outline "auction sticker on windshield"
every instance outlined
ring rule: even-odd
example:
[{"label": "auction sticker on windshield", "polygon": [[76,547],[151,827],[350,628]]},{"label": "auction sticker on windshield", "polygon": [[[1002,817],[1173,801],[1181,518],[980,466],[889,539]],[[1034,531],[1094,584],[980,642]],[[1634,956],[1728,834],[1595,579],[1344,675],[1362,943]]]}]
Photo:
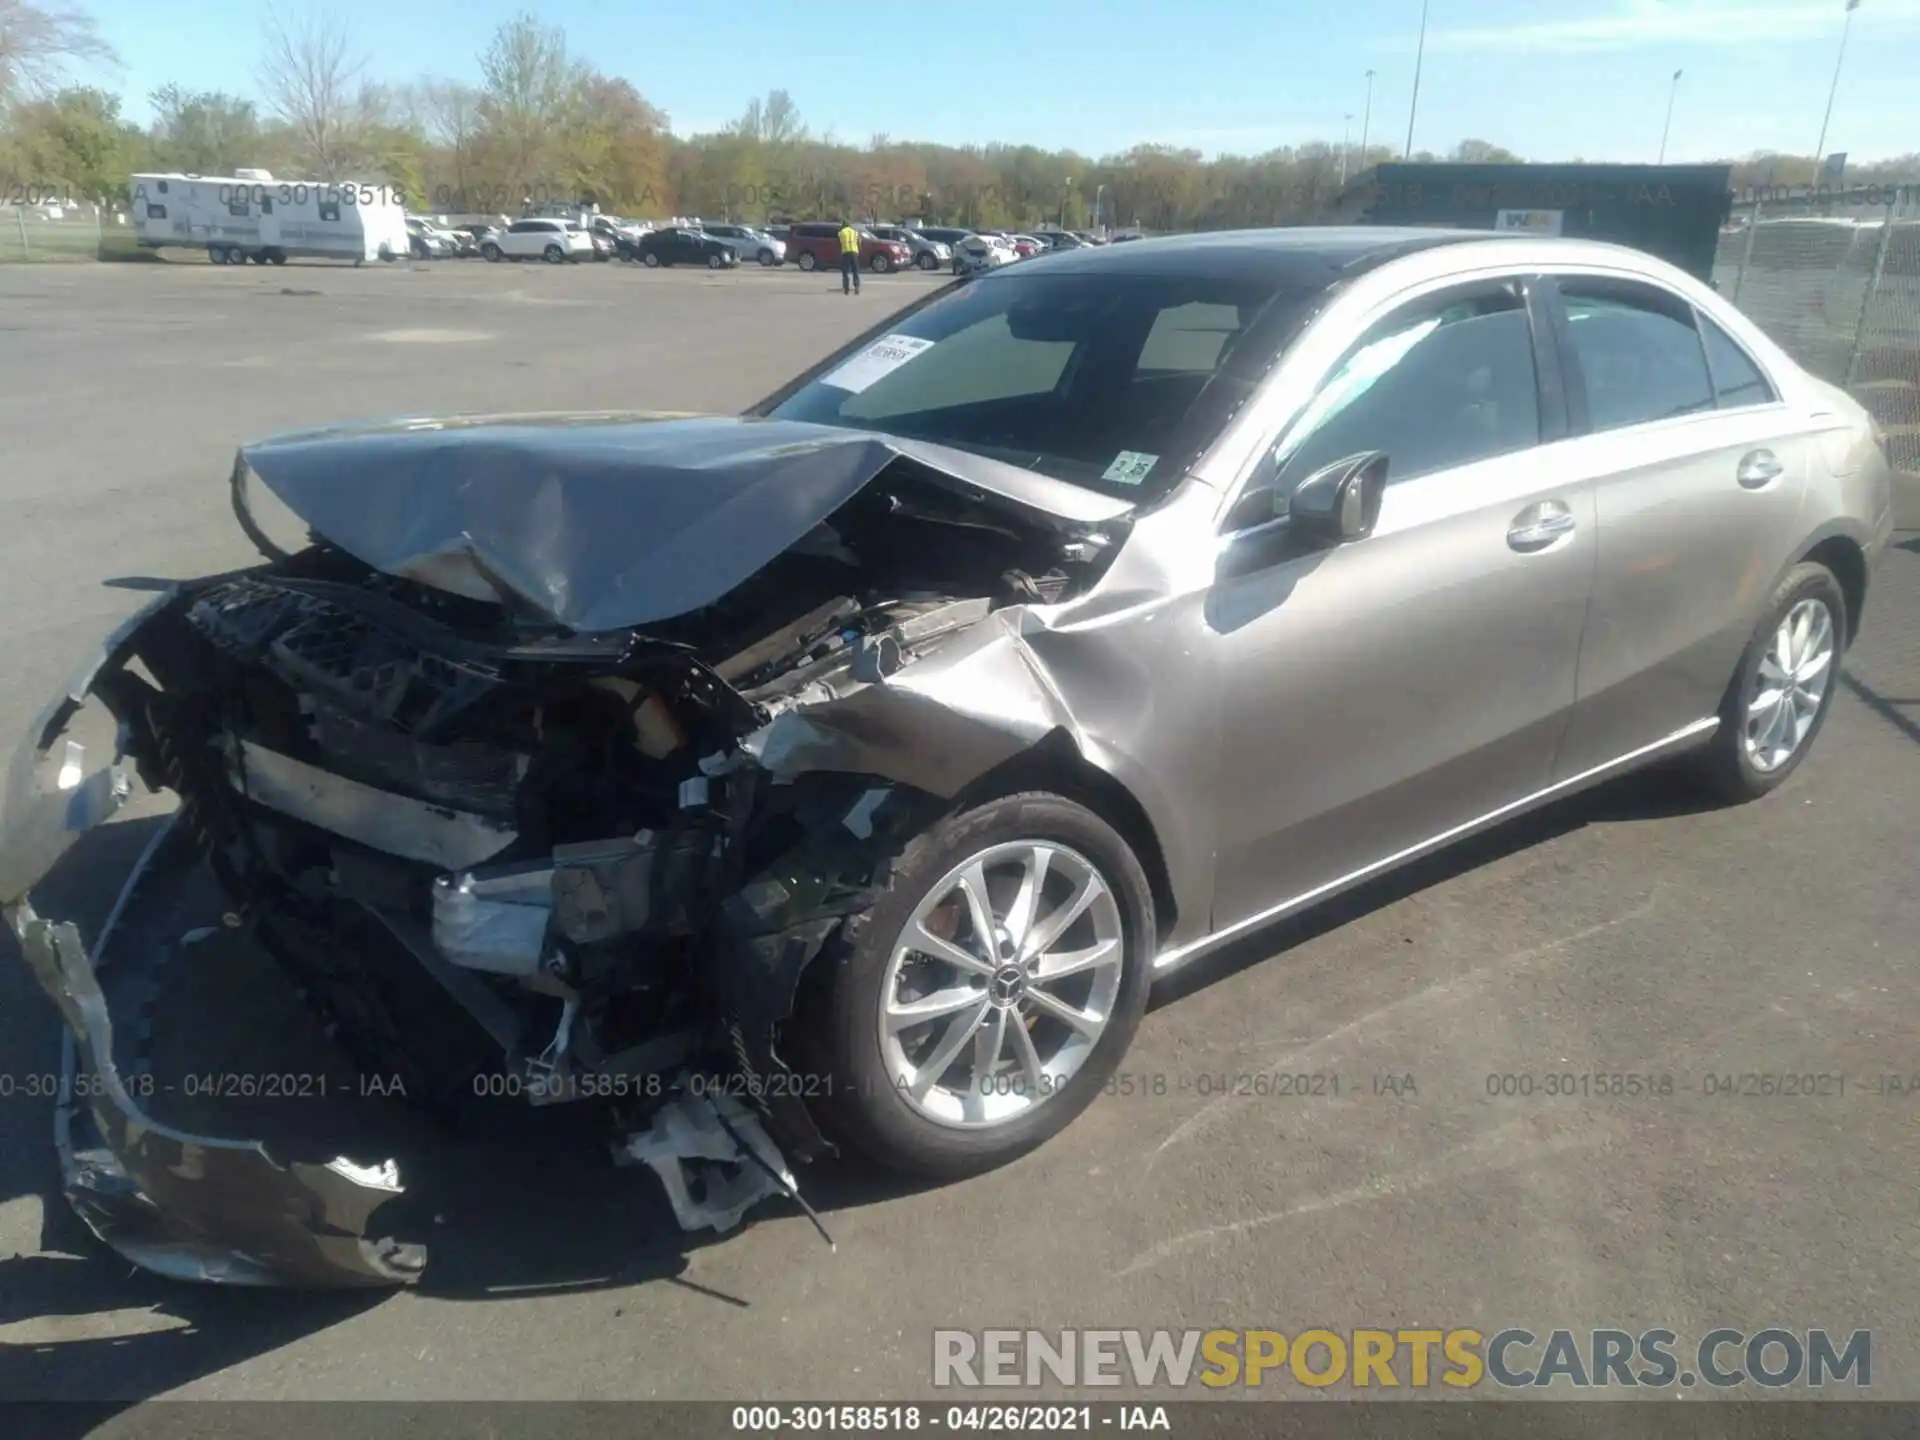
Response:
[{"label": "auction sticker on windshield", "polygon": [[899,334],[890,334],[875,342],[822,378],[820,383],[858,394],[935,344],[932,340]]},{"label": "auction sticker on windshield", "polygon": [[1108,482],[1129,485],[1138,485],[1143,482],[1157,461],[1157,455],[1122,450],[1101,477]]}]

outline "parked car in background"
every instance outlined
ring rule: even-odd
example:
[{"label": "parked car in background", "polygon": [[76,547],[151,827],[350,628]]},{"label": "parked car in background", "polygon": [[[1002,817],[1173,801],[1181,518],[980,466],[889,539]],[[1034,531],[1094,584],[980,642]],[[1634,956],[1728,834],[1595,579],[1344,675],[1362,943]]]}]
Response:
[{"label": "parked car in background", "polygon": [[609,252],[618,253],[621,238],[636,239],[644,232],[642,227],[631,221],[618,216],[598,215],[591,218],[590,227],[595,236],[605,238]]},{"label": "parked car in background", "polygon": [[1087,243],[1071,232],[1059,230],[1038,231],[1035,237],[1048,249],[1056,251],[1086,248]]},{"label": "parked car in background", "polygon": [[457,253],[457,244],[449,236],[416,217],[407,217],[405,221],[410,256],[417,259],[430,259],[449,258]]},{"label": "parked car in background", "polygon": [[974,232],[965,228],[916,226],[916,233],[933,242],[947,246],[950,252]]},{"label": "parked car in background", "polygon": [[703,231],[731,246],[743,261],[750,259],[765,267],[774,267],[783,263],[786,256],[786,241],[782,238],[777,238],[763,230],[748,226],[729,223],[715,223],[702,225]]},{"label": "parked car in background", "polygon": [[932,272],[946,268],[951,263],[952,249],[949,243],[937,240],[919,231],[904,226],[876,225],[869,227],[876,238],[905,245],[915,267],[927,272]]},{"label": "parked car in background", "polygon": [[[837,269],[840,262],[839,225],[833,221],[795,223],[790,228],[787,257],[803,270],[811,271],[818,268]],[[860,264],[880,274],[911,264],[911,253],[905,243],[883,240],[864,227],[854,226],[860,237]]]},{"label": "parked car in background", "polygon": [[1094,232],[1083,230],[1069,232],[1087,246],[1098,246],[1107,243],[1105,237]]},{"label": "parked car in background", "polygon": [[729,243],[699,230],[679,225],[649,232],[633,242],[626,257],[652,268],[668,267],[678,264],[704,265],[711,269],[731,268],[738,263],[739,254]]},{"label": "parked car in background", "polygon": [[576,223],[541,216],[516,220],[481,245],[482,254],[488,261],[538,259],[555,264],[594,259],[594,245],[586,230]]},{"label": "parked car in background", "polygon": [[951,264],[952,274],[959,275],[982,273],[1013,263],[1018,257],[1009,243],[995,235],[977,234],[965,236],[953,249]]}]

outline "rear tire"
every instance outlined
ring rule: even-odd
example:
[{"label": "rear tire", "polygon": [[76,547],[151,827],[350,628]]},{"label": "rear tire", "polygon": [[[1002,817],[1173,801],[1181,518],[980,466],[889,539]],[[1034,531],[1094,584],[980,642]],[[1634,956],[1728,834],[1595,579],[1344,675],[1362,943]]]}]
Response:
[{"label": "rear tire", "polygon": [[[1036,1148],[1071,1123],[1098,1095],[1133,1040],[1148,999],[1156,934],[1151,890],[1140,863],[1123,839],[1098,815],[1056,794],[1029,791],[949,814],[916,836],[892,864],[876,904],[846,921],[804,979],[802,1009],[791,1029],[808,1072],[832,1080],[826,1094],[813,1102],[822,1131],[890,1169],[938,1180],[992,1169]],[[1057,962],[1083,965],[1041,985],[1047,968],[1021,948],[1021,935],[1040,936],[1050,916],[1077,916],[1037,948]],[[1050,855],[1050,868],[1025,922],[1017,920],[1023,863],[1038,847]],[[957,878],[981,863],[992,934],[983,941]],[[910,930],[944,936],[947,953],[975,957],[976,969],[962,969],[935,953],[902,944]],[[888,1012],[940,996],[926,1020],[890,1024]],[[1044,1005],[1047,998],[1098,1027],[1084,1033]],[[1091,876],[1099,881],[1090,903],[1075,913],[1071,902]],[[937,1074],[928,1074],[948,1045],[957,1047]],[[993,1057],[983,1070],[977,1056],[984,1047]]]},{"label": "rear tire", "polygon": [[1745,803],[1780,787],[1806,758],[1832,706],[1849,625],[1845,595],[1833,573],[1815,562],[1797,564],[1776,588],[1724,696],[1719,714],[1720,724],[1708,746],[1692,759],[1692,773],[1709,793],[1727,804]]},{"label": "rear tire", "polygon": [[564,249],[555,243],[544,248],[543,257],[548,264],[563,264],[567,259],[567,255]]}]

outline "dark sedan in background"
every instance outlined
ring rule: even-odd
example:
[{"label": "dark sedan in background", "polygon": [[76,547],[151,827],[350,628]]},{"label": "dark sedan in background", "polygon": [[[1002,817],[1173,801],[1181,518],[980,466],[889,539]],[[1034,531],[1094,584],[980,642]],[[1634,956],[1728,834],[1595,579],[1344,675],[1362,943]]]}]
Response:
[{"label": "dark sedan in background", "polygon": [[619,241],[621,257],[652,267],[683,265],[703,265],[711,269],[731,268],[738,264],[738,252],[730,245],[702,231],[681,227],[671,227],[646,233],[634,239]]}]

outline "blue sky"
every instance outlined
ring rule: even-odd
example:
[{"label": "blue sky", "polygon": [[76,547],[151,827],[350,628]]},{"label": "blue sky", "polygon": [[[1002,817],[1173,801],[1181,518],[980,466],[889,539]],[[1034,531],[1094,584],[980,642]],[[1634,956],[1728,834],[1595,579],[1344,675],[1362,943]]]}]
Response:
[{"label": "blue sky", "polygon": [[[1098,155],[1148,141],[1242,154],[1316,138],[1360,141],[1370,68],[1374,73],[1370,139],[1400,145],[1406,136],[1421,0],[1246,4],[1244,0],[1002,0],[987,6],[727,0],[711,5],[620,5],[581,0],[332,0],[380,79],[401,80],[424,73],[477,81],[477,56],[497,26],[522,7],[565,30],[574,53],[629,79],[685,133],[719,127],[755,93],[786,87],[813,128],[859,142],[876,132],[945,143],[1028,142]],[[1532,158],[1655,159],[1673,71],[1681,70],[1667,160],[1705,159],[1765,149],[1810,153],[1818,136],[1843,24],[1845,0],[1432,0],[1414,143],[1440,150],[1469,135],[1495,141]],[[252,7],[155,5],[149,0],[84,0],[126,68],[84,77],[121,88],[136,121],[148,118],[145,96],[164,81],[253,95],[260,12]],[[1860,0],[1826,146],[1865,160],[1920,149],[1920,0]]]}]

